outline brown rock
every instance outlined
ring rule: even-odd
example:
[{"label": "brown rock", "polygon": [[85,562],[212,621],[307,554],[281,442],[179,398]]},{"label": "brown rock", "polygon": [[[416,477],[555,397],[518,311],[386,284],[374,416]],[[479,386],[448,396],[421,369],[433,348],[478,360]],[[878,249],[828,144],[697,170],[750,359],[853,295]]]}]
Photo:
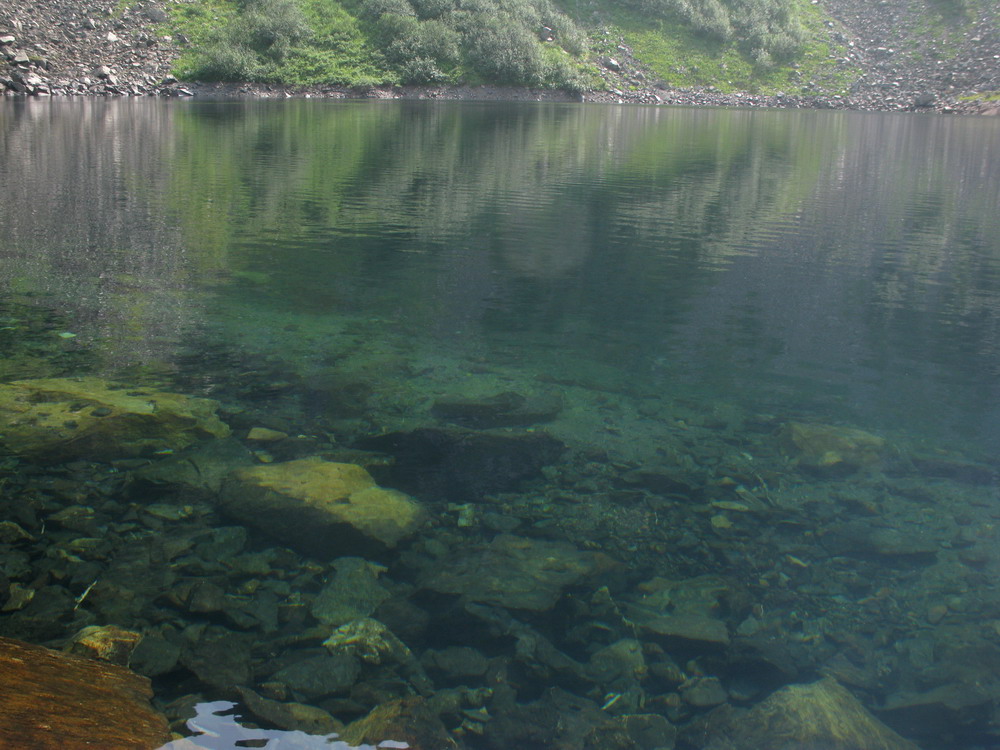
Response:
[{"label": "brown rock", "polygon": [[121,667],[66,654],[0,636],[0,747],[27,750],[70,750],[100,748],[111,750],[151,750],[170,740],[166,719],[151,708],[148,701],[152,694],[148,680]]},{"label": "brown rock", "polygon": [[64,650],[71,653],[127,667],[132,653],[142,638],[142,633],[126,630],[117,626],[90,626],[84,628],[74,635]]}]

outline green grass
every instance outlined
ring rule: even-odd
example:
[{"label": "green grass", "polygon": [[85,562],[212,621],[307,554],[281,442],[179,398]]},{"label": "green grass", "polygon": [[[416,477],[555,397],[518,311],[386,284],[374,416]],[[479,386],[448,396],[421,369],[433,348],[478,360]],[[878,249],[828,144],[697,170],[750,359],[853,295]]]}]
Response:
[{"label": "green grass", "polygon": [[[790,63],[765,65],[757,64],[749,54],[741,50],[737,41],[724,42],[694,33],[690,28],[665,21],[652,22],[634,10],[606,5],[602,7],[605,25],[592,36],[592,48],[597,55],[615,57],[620,38],[656,78],[673,88],[684,89],[713,87],[723,93],[741,91],[760,93],[822,91],[826,93],[843,93],[861,72],[850,66],[839,66],[835,58],[844,56],[846,49],[833,43],[825,23],[827,16],[807,0],[798,0],[799,17],[804,29],[804,39],[798,55]],[[580,0],[575,5],[575,13],[592,12],[593,5],[586,5]],[[813,89],[804,88],[810,82],[816,82]]]},{"label": "green grass", "polygon": [[[581,90],[603,87],[596,60],[617,55],[617,45],[623,41],[652,77],[674,88],[714,88],[721,92],[747,91],[753,93],[842,93],[860,72],[836,62],[846,51],[833,44],[826,14],[809,0],[791,0],[799,47],[791,60],[775,62],[735,38],[727,40],[700,33],[683,21],[636,10],[633,0],[564,0],[555,8],[545,0],[435,0],[436,16],[421,17],[431,0],[393,0],[405,13],[410,6],[415,14],[406,24],[394,23],[390,34],[380,15],[371,16],[369,0],[188,0],[169,5],[168,32],[184,35],[189,42],[175,64],[174,74],[181,80],[231,80],[307,86],[321,84],[356,86],[414,82],[527,84]],[[496,36],[485,40],[498,46],[496,60],[505,58],[525,69],[503,67],[481,57],[481,38],[494,13],[500,13],[498,29],[520,24],[521,36]],[[447,25],[455,36],[457,47],[442,56],[422,30],[428,22]],[[534,41],[542,24],[558,27],[555,42]],[[503,44],[520,44],[520,54],[504,54]],[[537,44],[537,53],[527,54],[526,44]],[[253,15],[254,6],[267,11]]]}]

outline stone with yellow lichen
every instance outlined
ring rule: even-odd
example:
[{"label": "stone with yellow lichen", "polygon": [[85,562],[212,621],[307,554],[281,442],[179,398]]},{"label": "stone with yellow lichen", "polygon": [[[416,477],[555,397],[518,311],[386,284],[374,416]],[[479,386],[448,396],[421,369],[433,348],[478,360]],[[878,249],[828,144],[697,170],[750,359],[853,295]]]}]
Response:
[{"label": "stone with yellow lichen", "polygon": [[216,415],[218,402],[146,388],[117,385],[97,377],[21,380],[0,386],[0,442],[7,451],[23,456],[56,460],[85,459],[108,460],[176,451],[202,440],[229,436],[229,429]]},{"label": "stone with yellow lichen", "polygon": [[220,501],[223,510],[236,519],[254,525],[306,554],[327,558],[376,552],[392,547],[418,529],[425,519],[424,511],[417,501],[401,492],[379,487],[365,469],[357,465],[331,462],[315,457],[286,462],[236,469],[223,483]]}]

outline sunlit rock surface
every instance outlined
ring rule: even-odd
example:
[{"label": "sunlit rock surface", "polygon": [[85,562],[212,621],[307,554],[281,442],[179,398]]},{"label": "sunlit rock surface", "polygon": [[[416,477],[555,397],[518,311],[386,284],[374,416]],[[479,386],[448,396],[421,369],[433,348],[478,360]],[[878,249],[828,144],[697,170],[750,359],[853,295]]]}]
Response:
[{"label": "sunlit rock surface", "polygon": [[727,708],[705,719],[712,735],[704,750],[787,750],[791,748],[821,748],[825,750],[918,750],[917,746],[901,737],[869,713],[851,693],[830,677],[813,683],[783,687],[746,713]]},{"label": "sunlit rock surface", "polygon": [[121,667],[66,654],[0,636],[0,747],[22,750],[70,750],[96,748],[111,750],[151,750],[170,740],[166,719],[151,708],[148,701],[152,694],[148,680]]},{"label": "sunlit rock surface", "polygon": [[308,458],[289,462],[238,469],[223,483],[221,502],[223,509],[233,517],[258,527],[302,552],[321,557],[371,553],[390,548],[417,530],[424,521],[425,513],[418,503],[403,493],[379,487],[365,469],[357,465],[329,462],[319,458]]},{"label": "sunlit rock surface", "polygon": [[230,429],[216,416],[217,401],[139,387],[129,388],[90,377],[23,380],[0,386],[0,444],[17,455],[63,460],[79,457],[97,460],[106,460],[180,450],[204,439],[227,437]]}]

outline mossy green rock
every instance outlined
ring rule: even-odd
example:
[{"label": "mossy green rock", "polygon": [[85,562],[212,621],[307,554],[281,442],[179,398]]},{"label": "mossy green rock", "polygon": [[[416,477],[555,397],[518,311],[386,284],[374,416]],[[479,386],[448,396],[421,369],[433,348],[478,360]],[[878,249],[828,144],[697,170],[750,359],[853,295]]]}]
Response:
[{"label": "mossy green rock", "polygon": [[425,520],[425,512],[415,500],[400,492],[379,487],[365,469],[357,465],[331,462],[314,457],[287,462],[237,469],[223,483],[220,501],[222,509],[231,516],[259,528],[305,554],[327,558],[378,552],[395,546],[399,541],[415,532]]},{"label": "mossy green rock", "polygon": [[215,415],[218,405],[216,401],[140,387],[118,385],[98,378],[87,377],[25,380],[0,385],[0,442],[6,450],[21,456],[59,460],[78,458],[109,460],[180,450],[200,440],[227,437],[230,429]]}]

